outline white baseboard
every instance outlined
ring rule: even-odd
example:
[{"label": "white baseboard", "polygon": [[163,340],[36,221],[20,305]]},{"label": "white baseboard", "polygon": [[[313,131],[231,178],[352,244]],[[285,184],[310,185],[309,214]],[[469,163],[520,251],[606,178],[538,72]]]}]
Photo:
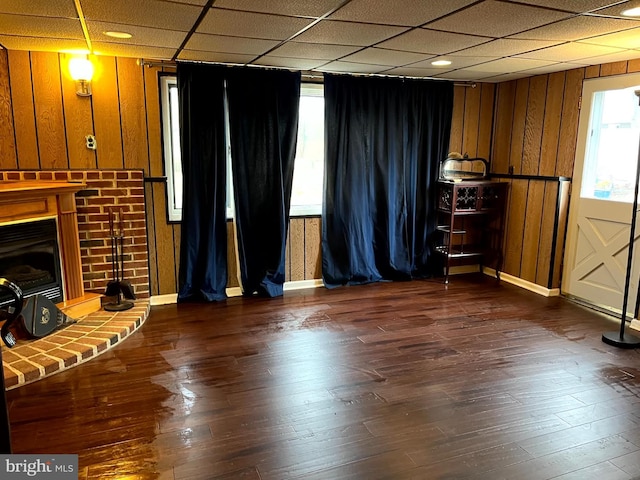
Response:
[{"label": "white baseboard", "polygon": [[632,319],[629,325],[630,328],[638,332],[640,332],[640,320],[638,319]]},{"label": "white baseboard", "polygon": [[[527,281],[518,277],[513,276],[503,272],[500,272],[500,280],[514,285],[546,297],[560,296],[560,288],[550,289],[546,288],[532,282]],[[495,278],[496,276],[496,270],[486,267],[482,269],[484,273]]]},{"label": "white baseboard", "polygon": [[176,293],[171,294],[155,295],[150,297],[150,305],[153,306],[165,305],[169,304],[173,304],[177,303],[177,298],[178,294]]},{"label": "white baseboard", "polygon": [[295,281],[285,282],[284,287],[284,291],[292,291],[310,288],[316,288],[325,286],[322,279],[314,279],[310,280]]},{"label": "white baseboard", "polygon": [[[313,280],[309,280],[286,282],[283,287],[285,292],[311,288],[316,288],[324,286],[322,279],[315,279]],[[172,294],[156,295],[150,297],[150,305],[155,306],[171,304],[177,303],[177,293]],[[239,287],[231,287],[226,289],[227,297],[235,297],[242,296],[242,289]]]}]

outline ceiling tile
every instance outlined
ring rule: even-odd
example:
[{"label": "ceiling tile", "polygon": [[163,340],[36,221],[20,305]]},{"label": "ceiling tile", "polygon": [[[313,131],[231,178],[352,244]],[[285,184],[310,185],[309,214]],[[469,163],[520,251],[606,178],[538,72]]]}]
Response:
[{"label": "ceiling tile", "polygon": [[161,0],[164,1],[170,1],[170,2],[186,4],[201,6],[201,7],[206,5],[207,4],[209,0]]},{"label": "ceiling tile", "polygon": [[189,40],[185,48],[191,50],[245,54],[256,56],[264,53],[278,44],[279,42],[275,40],[270,40],[234,37],[218,35],[212,35],[195,33]]},{"label": "ceiling tile", "polygon": [[577,68],[581,68],[585,66],[578,64],[563,62],[558,63],[542,67],[539,67],[522,71],[522,72],[532,76],[535,75],[546,74],[569,70]]},{"label": "ceiling tile", "polygon": [[491,57],[497,57],[510,56],[527,52],[555,45],[562,42],[556,41],[530,40],[508,39],[498,39],[457,52],[456,55]]},{"label": "ceiling tile", "polygon": [[317,18],[322,16],[330,12],[341,4],[344,0],[270,0],[266,1],[262,0],[217,0],[214,7],[252,12],[275,14],[294,16],[307,16]]},{"label": "ceiling tile", "polygon": [[435,75],[436,78],[439,78],[451,80],[463,80],[472,81],[479,80],[491,76],[495,76],[495,72],[491,72],[471,71],[464,69],[449,72],[445,72]]},{"label": "ceiling tile", "polygon": [[515,56],[521,58],[561,62],[573,61],[587,58],[597,56],[620,52],[621,49],[610,47],[595,45],[591,45],[579,43],[568,43],[556,46]]},{"label": "ceiling tile", "polygon": [[[446,70],[450,70],[462,68],[486,62],[497,58],[499,57],[482,57],[460,56],[456,54],[454,55],[449,55],[434,57],[430,59],[412,64],[406,66],[411,67],[434,69],[439,72]],[[448,60],[452,62],[452,64],[447,66],[435,67],[430,63],[437,60]]]},{"label": "ceiling tile", "polygon": [[494,83],[512,81],[510,80],[515,80],[526,77],[527,75],[523,73],[512,73],[510,74],[503,74],[495,76],[489,77],[483,77],[482,82]]},{"label": "ceiling tile", "polygon": [[494,0],[487,0],[440,20],[427,24],[428,28],[453,32],[496,37],[502,37],[552,22],[566,18],[571,14],[529,6],[499,2]]},{"label": "ceiling tile", "polygon": [[614,47],[623,48],[640,48],[640,28],[636,28],[624,31],[590,38],[588,39],[579,41],[578,43],[582,43]]},{"label": "ceiling tile", "polygon": [[388,25],[417,26],[441,17],[474,2],[476,0],[436,0],[416,2],[415,0],[353,0],[329,17],[331,19],[344,20],[369,23],[376,23]]},{"label": "ceiling tile", "polygon": [[578,16],[549,25],[534,29],[514,35],[510,38],[540,40],[573,41],[580,39],[596,36],[636,27],[640,27],[640,21],[627,19],[628,20],[591,16]]},{"label": "ceiling tile", "polygon": [[314,21],[310,19],[289,17],[256,13],[245,13],[237,11],[212,8],[207,13],[197,30],[200,33],[207,33],[221,35],[278,40],[286,40]]},{"label": "ceiling tile", "polygon": [[424,60],[432,56],[428,55],[410,52],[404,52],[392,50],[388,50],[379,48],[367,48],[346,57],[340,60],[349,62],[364,63],[377,65],[400,66]]},{"label": "ceiling tile", "polygon": [[252,63],[257,65],[281,67],[302,70],[311,70],[326,64],[326,60],[301,59],[295,58],[276,57],[269,55],[260,58]]},{"label": "ceiling tile", "polygon": [[[626,1],[622,2],[608,2],[611,4],[609,7],[600,9],[593,13],[600,15],[613,16],[621,16],[622,12],[623,11],[629,8],[638,6],[637,1]],[[628,17],[621,17],[624,18],[630,18]]]},{"label": "ceiling tile", "polygon": [[401,33],[407,29],[403,27],[377,25],[360,23],[323,20],[294,39],[297,41],[315,43],[345,45],[369,46]]},{"label": "ceiling tile", "polygon": [[99,42],[93,42],[92,45],[95,53],[99,55],[105,55],[125,57],[134,57],[148,58],[162,60],[170,60],[175,53],[175,49],[164,48],[152,46],[130,45],[124,45],[115,43]]},{"label": "ceiling tile", "polygon": [[76,51],[88,51],[86,41],[77,39],[65,39],[50,37],[51,38],[37,37],[23,37],[11,36],[0,34],[0,42],[6,49],[13,50],[21,50],[40,51],[53,52]]},{"label": "ceiling tile", "polygon": [[285,43],[270,53],[270,56],[278,57],[301,58],[329,60],[334,60],[350,54],[362,48],[358,46],[331,45],[312,43],[307,43],[292,41]]},{"label": "ceiling tile", "polygon": [[252,55],[237,54],[214,52],[210,52],[191,50],[182,50],[178,56],[178,59],[183,60],[187,60],[207,62],[238,64],[245,64],[253,60],[256,56]]},{"label": "ceiling tile", "polygon": [[47,37],[77,39],[84,39],[84,35],[82,29],[80,21],[76,19],[45,17],[35,17],[23,15],[0,14],[0,32],[5,35],[36,37]]},{"label": "ceiling tile", "polygon": [[[89,31],[92,42],[120,43],[126,45],[146,45],[158,47],[178,48],[186,36],[186,32],[175,31],[164,29],[157,29],[148,27],[130,26],[123,27],[123,25],[98,22],[87,22],[87,26]],[[132,38],[126,39],[112,38],[103,33],[107,31],[115,31],[124,32],[132,34]]]},{"label": "ceiling tile", "polygon": [[404,67],[399,67],[388,70],[384,72],[385,74],[392,75],[408,76],[419,77],[432,77],[437,74],[445,73],[442,69],[430,68],[416,68],[409,66]]},{"label": "ceiling tile", "polygon": [[54,1],[50,0],[3,0],[0,3],[0,13],[6,13],[41,16],[68,18],[78,18],[73,0],[58,0]]},{"label": "ceiling tile", "polygon": [[483,43],[491,40],[484,37],[480,37],[423,29],[415,29],[401,35],[381,43],[376,46],[390,49],[408,51],[438,55],[445,54]]},{"label": "ceiling tile", "polygon": [[379,66],[348,62],[334,61],[314,70],[330,72],[351,73],[378,73],[388,69],[388,66]]},{"label": "ceiling tile", "polygon": [[184,31],[189,31],[199,16],[202,8],[197,6],[152,0],[121,0],[115,1],[93,0],[82,0],[83,12],[87,20],[101,21],[112,23],[120,23],[128,25],[136,25]]},{"label": "ceiling tile", "polygon": [[477,65],[466,68],[467,71],[503,73],[511,73],[549,65],[557,62],[533,59],[515,58],[504,58]]},{"label": "ceiling tile", "polygon": [[577,13],[583,13],[611,5],[616,3],[620,3],[620,0],[540,0],[518,0],[522,3],[538,6],[565,10]]},{"label": "ceiling tile", "polygon": [[582,59],[577,63],[584,63],[590,65],[603,64],[628,60],[640,58],[640,51],[636,50],[625,50],[620,52],[596,56]]}]

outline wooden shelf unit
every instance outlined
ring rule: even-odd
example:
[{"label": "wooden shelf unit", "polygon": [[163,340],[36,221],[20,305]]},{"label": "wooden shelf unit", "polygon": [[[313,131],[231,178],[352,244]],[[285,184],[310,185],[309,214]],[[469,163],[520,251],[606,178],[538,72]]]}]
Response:
[{"label": "wooden shelf unit", "polygon": [[464,265],[478,262],[481,268],[491,262],[498,275],[502,265],[503,254],[502,249],[505,205],[508,183],[485,180],[456,181],[442,180],[437,182],[437,203],[438,225],[436,229],[440,234],[434,249],[436,253],[444,256],[445,262],[444,281],[448,284],[450,268],[453,264]]}]

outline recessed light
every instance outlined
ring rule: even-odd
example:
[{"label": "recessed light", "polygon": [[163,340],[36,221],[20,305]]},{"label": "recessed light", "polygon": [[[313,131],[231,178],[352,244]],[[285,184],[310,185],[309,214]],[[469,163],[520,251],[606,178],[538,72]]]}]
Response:
[{"label": "recessed light", "polygon": [[122,39],[127,39],[132,37],[132,34],[124,32],[111,31],[107,31],[103,33],[110,37]]},{"label": "recessed light", "polygon": [[637,7],[633,8],[627,9],[621,12],[622,15],[624,16],[628,16],[633,17],[640,16],[640,7]]},{"label": "recessed light", "polygon": [[434,66],[444,66],[451,65],[452,62],[447,60],[437,60],[430,63]]}]

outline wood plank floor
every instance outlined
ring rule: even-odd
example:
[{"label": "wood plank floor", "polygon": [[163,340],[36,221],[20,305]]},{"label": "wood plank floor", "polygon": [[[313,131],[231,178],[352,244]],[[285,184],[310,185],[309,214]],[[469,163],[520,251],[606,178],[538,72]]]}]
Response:
[{"label": "wood plank floor", "polygon": [[640,478],[640,350],[619,350],[600,341],[602,332],[619,328],[616,321],[558,298],[548,299],[480,275],[456,276],[448,287],[435,280],[289,292],[279,299],[230,299],[223,303],[153,307],[147,323],[127,341],[89,363],[8,393],[14,453],[78,453],[82,478],[241,479],[517,479],[608,480]]}]

